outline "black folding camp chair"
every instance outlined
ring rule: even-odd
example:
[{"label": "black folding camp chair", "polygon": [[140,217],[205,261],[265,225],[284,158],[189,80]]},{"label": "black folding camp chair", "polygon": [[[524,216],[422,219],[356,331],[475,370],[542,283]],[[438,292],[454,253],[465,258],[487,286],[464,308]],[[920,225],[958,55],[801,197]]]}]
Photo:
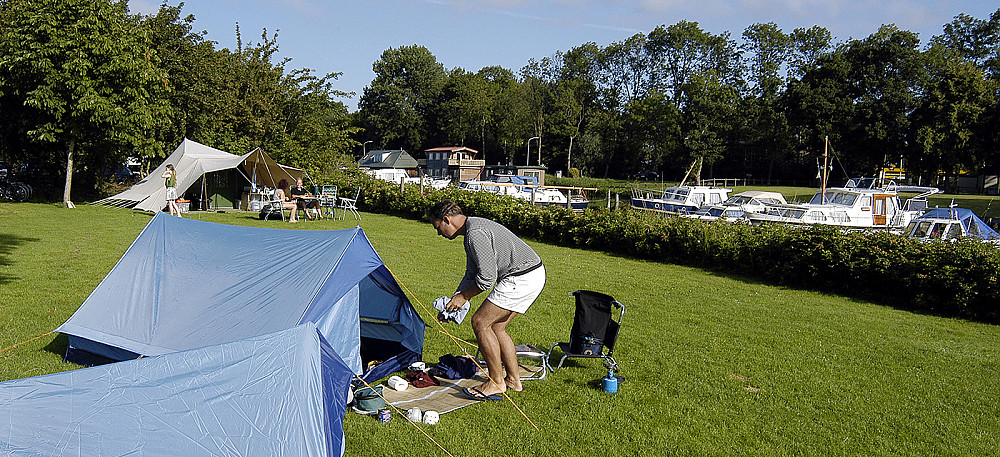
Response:
[{"label": "black folding camp chair", "polygon": [[[604,359],[606,368],[610,370],[618,370],[618,365],[613,356],[614,350],[625,309],[624,305],[610,296],[602,293],[583,290],[577,290],[569,294],[575,297],[576,307],[575,315],[570,337],[571,342],[557,342],[551,346],[546,358],[551,363],[554,349],[558,347],[563,354],[556,366],[549,365],[550,370],[554,372],[558,370],[568,358],[599,358]],[[613,320],[612,307],[619,309],[618,321]]]}]

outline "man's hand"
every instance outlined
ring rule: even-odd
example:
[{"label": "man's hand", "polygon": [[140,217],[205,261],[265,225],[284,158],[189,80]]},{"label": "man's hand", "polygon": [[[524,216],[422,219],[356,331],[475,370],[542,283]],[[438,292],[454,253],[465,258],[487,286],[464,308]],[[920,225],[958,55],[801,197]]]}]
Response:
[{"label": "man's hand", "polygon": [[461,294],[457,294],[451,298],[451,299],[445,307],[446,311],[452,312],[456,311],[462,307],[468,300]]}]

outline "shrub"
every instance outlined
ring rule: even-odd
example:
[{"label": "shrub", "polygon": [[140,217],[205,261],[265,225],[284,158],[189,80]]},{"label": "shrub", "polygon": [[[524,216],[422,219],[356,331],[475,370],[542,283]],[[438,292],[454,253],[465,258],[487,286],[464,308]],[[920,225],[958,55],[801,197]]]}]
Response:
[{"label": "shrub", "polygon": [[332,177],[340,187],[342,195],[352,194],[357,187],[362,189],[359,208],[365,211],[392,214],[414,219],[423,219],[425,210],[441,199],[448,198],[459,204],[467,215],[489,218],[506,226],[519,235],[561,245],[593,249],[640,258],[689,265],[764,280],[773,284],[824,291],[872,300],[899,308],[1000,324],[1000,279],[1000,252],[993,246],[972,241],[949,243],[922,243],[884,232],[847,233],[828,227],[795,228],[778,225],[754,226],[668,217],[630,209],[616,210],[592,208],[581,214],[575,214],[567,208],[533,206],[512,197],[480,192],[468,192],[452,187],[442,190],[425,189],[422,196],[418,186],[408,185],[400,192],[399,186],[375,179],[361,172],[345,172]]}]

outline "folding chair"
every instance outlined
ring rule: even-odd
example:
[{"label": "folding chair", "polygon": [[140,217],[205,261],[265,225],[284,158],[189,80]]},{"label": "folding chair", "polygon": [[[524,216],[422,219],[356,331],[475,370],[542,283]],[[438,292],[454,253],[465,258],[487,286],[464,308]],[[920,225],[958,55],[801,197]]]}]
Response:
[{"label": "folding chair", "polygon": [[341,219],[346,219],[346,214],[349,210],[353,214],[356,219],[360,222],[360,216],[357,210],[357,202],[360,196],[360,186],[356,191],[354,198],[340,197],[342,210],[341,215]]},{"label": "folding chair", "polygon": [[[604,359],[605,367],[610,370],[618,370],[618,365],[613,356],[614,350],[625,309],[624,305],[610,296],[602,293],[583,290],[577,290],[569,294],[575,297],[576,307],[573,325],[571,331],[570,342],[557,342],[551,346],[546,358],[551,363],[554,349],[558,347],[563,354],[557,366],[549,365],[549,369],[554,372],[561,368],[567,358],[599,358]],[[613,320],[612,307],[620,310],[618,321]]]},{"label": "folding chair", "polygon": [[337,200],[338,185],[323,185],[320,194],[320,205],[323,211],[324,216],[333,219],[335,216],[335,211]]},{"label": "folding chair", "polygon": [[[546,378],[549,367],[547,355],[546,353],[532,345],[516,345],[515,348],[517,359],[528,359],[537,360],[539,369],[529,376],[524,376],[520,377],[520,381],[539,380]],[[485,361],[480,357],[481,353],[477,350],[475,357],[480,363],[485,365]],[[525,368],[531,366],[524,364]]]},{"label": "folding chair", "polygon": [[270,192],[268,198],[268,204],[261,209],[260,215],[260,219],[268,219],[271,214],[278,213],[283,221],[285,220],[284,211],[285,209],[283,205],[284,202],[281,198],[277,188]]}]

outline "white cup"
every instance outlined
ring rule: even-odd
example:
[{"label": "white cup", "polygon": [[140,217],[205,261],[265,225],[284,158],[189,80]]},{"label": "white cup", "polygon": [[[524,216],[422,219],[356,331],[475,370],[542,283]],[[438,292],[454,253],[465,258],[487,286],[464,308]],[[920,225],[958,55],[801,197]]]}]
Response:
[{"label": "white cup", "polygon": [[426,411],[423,415],[423,423],[431,425],[434,425],[438,423],[440,419],[439,413],[435,411]]},{"label": "white cup", "polygon": [[421,422],[422,414],[420,409],[416,407],[412,407],[407,412],[407,419],[413,422],[417,422],[417,423]]},{"label": "white cup", "polygon": [[385,382],[389,387],[397,391],[405,391],[409,383],[404,379],[398,376],[392,376]]}]

